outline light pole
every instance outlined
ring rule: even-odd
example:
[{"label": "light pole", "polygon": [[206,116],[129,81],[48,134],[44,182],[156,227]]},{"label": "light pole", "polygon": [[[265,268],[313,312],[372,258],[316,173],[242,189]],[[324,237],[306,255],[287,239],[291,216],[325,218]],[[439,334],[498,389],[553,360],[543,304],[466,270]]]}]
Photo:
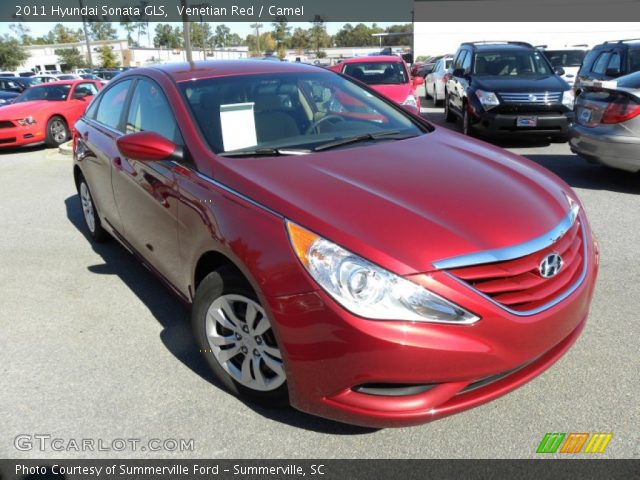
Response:
[{"label": "light pole", "polygon": [[[85,16],[83,14],[82,19],[83,29],[84,33],[87,50],[87,58],[89,66],[89,68],[93,69],[93,65],[91,52],[91,48],[90,39],[89,39]],[[79,4],[82,12],[83,6],[83,0],[79,0]]]},{"label": "light pole", "polygon": [[260,35],[259,31],[263,26],[263,24],[259,23],[255,23],[249,26],[252,28],[255,28],[257,41],[257,45],[258,53],[261,54],[260,41]]}]

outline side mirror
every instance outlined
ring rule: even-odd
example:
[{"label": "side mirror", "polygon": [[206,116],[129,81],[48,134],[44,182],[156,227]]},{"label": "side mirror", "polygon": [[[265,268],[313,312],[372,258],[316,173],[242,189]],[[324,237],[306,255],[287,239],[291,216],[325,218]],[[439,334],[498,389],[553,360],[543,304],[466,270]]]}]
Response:
[{"label": "side mirror", "polygon": [[466,70],[462,68],[457,68],[452,71],[452,76],[457,77],[462,77],[466,76]]},{"label": "side mirror", "polygon": [[122,136],[116,140],[116,144],[119,151],[123,156],[134,160],[145,161],[178,160],[183,159],[183,149],[175,143],[156,133],[152,132],[139,132]]},{"label": "side mirror", "polygon": [[559,66],[558,66],[554,68],[554,72],[558,75],[561,76],[565,74],[565,71],[563,67]]},{"label": "side mirror", "polygon": [[621,74],[620,70],[616,68],[607,68],[605,72],[605,75],[611,77],[619,77]]},{"label": "side mirror", "polygon": [[414,87],[417,87],[424,84],[424,78],[422,77],[417,76],[413,78],[413,83]]}]

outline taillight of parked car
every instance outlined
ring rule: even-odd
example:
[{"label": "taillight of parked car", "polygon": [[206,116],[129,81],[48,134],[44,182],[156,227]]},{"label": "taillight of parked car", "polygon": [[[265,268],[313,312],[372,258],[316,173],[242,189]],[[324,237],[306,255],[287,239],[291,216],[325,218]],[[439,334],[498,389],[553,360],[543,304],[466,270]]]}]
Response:
[{"label": "taillight of parked car", "polygon": [[612,124],[625,122],[639,115],[640,115],[640,104],[630,99],[625,99],[620,102],[610,103],[604,111],[601,123],[606,124]]}]

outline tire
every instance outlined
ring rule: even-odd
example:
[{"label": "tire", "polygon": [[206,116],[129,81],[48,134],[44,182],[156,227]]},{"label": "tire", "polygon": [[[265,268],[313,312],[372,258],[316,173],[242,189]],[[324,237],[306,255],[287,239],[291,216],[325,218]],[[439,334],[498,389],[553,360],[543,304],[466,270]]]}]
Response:
[{"label": "tire", "polygon": [[462,129],[462,133],[467,136],[472,137],[474,136],[473,128],[470,122],[469,113],[466,103],[463,106],[463,116],[462,121],[463,125]]},{"label": "tire", "polygon": [[426,76],[425,78],[425,98],[428,98],[432,96],[429,93],[426,83]]},{"label": "tire", "polygon": [[46,130],[45,144],[49,147],[57,147],[69,139],[69,129],[65,120],[61,117],[56,115],[56,116],[51,117],[47,123]]},{"label": "tire", "polygon": [[445,112],[445,121],[449,123],[452,123],[456,121],[456,115],[451,111],[449,99],[447,92],[445,92],[444,106]]},{"label": "tire", "polygon": [[[247,282],[237,270],[230,266],[225,266],[207,275],[198,286],[192,310],[192,329],[198,346],[211,370],[228,391],[241,398],[267,407],[281,407],[288,406],[289,402],[284,363],[268,317],[256,295]],[[253,320],[247,321],[250,316]]]},{"label": "tire", "polygon": [[90,235],[95,242],[100,243],[107,241],[110,237],[107,231],[103,228],[98,214],[88,185],[84,177],[81,176],[78,183],[78,192],[85,222]]},{"label": "tire", "polygon": [[569,141],[569,136],[567,135],[556,135],[558,136],[554,136],[550,137],[550,141],[553,143],[565,143]]},{"label": "tire", "polygon": [[441,102],[437,95],[437,89],[435,85],[434,86],[432,96],[434,106],[437,107]]}]

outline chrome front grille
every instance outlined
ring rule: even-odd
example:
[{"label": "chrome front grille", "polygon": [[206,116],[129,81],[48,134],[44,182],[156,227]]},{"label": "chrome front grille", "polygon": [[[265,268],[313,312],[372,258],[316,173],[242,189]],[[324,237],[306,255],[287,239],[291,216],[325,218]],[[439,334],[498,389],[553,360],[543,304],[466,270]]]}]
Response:
[{"label": "chrome front grille", "polygon": [[562,92],[545,92],[527,93],[505,92],[498,92],[499,96],[504,103],[533,104],[539,105],[559,103],[562,97]]}]

